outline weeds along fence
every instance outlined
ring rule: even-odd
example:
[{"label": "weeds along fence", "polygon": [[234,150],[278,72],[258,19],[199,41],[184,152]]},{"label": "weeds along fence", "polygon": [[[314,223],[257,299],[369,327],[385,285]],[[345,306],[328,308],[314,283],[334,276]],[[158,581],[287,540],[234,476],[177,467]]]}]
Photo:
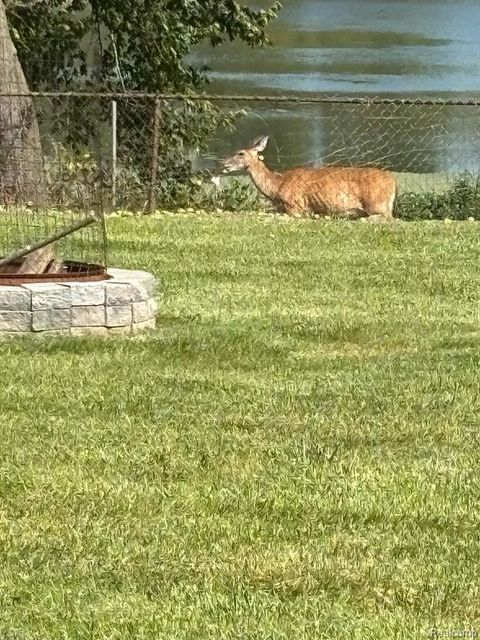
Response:
[{"label": "weeds along fence", "polygon": [[[264,156],[266,164],[277,170],[303,165],[371,166],[384,168],[395,172],[398,185],[396,215],[405,218],[480,218],[480,100],[407,99],[334,96],[193,96],[133,93],[26,93],[32,107],[31,113],[27,109],[17,131],[12,133],[6,115],[19,98],[18,94],[0,95],[0,180],[9,162],[7,137],[28,140],[24,133],[34,116],[37,120],[49,202],[58,207],[88,207],[95,189],[101,183],[103,208],[148,212],[158,208],[193,207],[241,210],[270,207],[246,178],[223,177],[213,183],[210,178],[217,173],[218,159],[240,148],[257,136],[269,134],[270,140]],[[182,136],[181,124],[185,119],[201,128],[209,117],[210,125],[202,130],[207,139],[205,146]],[[224,119],[223,125],[214,126],[210,123]],[[214,104],[214,112],[205,107]]]}]

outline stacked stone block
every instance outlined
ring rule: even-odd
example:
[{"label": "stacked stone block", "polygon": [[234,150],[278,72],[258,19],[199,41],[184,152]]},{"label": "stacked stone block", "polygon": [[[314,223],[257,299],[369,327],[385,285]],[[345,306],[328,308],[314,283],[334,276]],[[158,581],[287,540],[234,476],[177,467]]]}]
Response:
[{"label": "stacked stone block", "polygon": [[155,314],[157,309],[154,297],[155,291],[155,278],[147,272],[118,269],[109,270],[110,279],[98,282],[38,283],[15,286],[0,286],[0,333],[16,335],[34,333],[43,335],[52,333],[70,335],[102,335],[135,334],[155,327]]}]

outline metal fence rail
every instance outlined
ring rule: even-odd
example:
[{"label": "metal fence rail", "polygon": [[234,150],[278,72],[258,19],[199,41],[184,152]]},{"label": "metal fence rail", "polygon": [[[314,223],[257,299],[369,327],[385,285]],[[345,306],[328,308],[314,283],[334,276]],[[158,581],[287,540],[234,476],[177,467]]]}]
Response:
[{"label": "metal fence rail", "polygon": [[176,100],[236,102],[251,102],[296,103],[312,104],[330,102],[336,103],[373,104],[399,104],[467,106],[480,106],[480,98],[402,97],[393,97],[332,94],[324,94],[317,96],[302,95],[228,94],[198,94],[127,91],[118,92],[108,91],[30,91],[26,93],[10,93],[0,92],[0,97],[31,97],[50,98],[59,96],[85,98],[106,98],[115,100],[121,98],[138,98],[168,100]]}]

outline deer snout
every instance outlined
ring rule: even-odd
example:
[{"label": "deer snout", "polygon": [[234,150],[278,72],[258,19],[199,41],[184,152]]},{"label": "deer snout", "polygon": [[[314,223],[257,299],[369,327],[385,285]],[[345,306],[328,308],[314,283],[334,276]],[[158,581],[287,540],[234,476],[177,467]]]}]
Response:
[{"label": "deer snout", "polygon": [[225,158],[220,161],[219,166],[220,170],[224,173],[228,173],[237,170],[237,168],[236,164],[232,158]]},{"label": "deer snout", "polygon": [[226,173],[238,171],[242,171],[246,169],[248,165],[248,160],[247,155],[245,151],[241,151],[233,155],[226,157],[221,161],[223,172]]}]

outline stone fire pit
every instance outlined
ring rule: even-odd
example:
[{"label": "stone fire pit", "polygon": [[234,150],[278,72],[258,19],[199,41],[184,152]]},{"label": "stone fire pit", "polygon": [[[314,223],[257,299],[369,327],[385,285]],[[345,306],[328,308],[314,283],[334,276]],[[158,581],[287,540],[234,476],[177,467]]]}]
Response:
[{"label": "stone fire pit", "polygon": [[6,285],[0,286],[0,335],[23,335],[27,334],[84,336],[85,335],[132,335],[155,327],[156,303],[154,297],[156,280],[149,272],[120,269],[108,269],[109,280],[89,281],[42,282],[10,286]]}]

